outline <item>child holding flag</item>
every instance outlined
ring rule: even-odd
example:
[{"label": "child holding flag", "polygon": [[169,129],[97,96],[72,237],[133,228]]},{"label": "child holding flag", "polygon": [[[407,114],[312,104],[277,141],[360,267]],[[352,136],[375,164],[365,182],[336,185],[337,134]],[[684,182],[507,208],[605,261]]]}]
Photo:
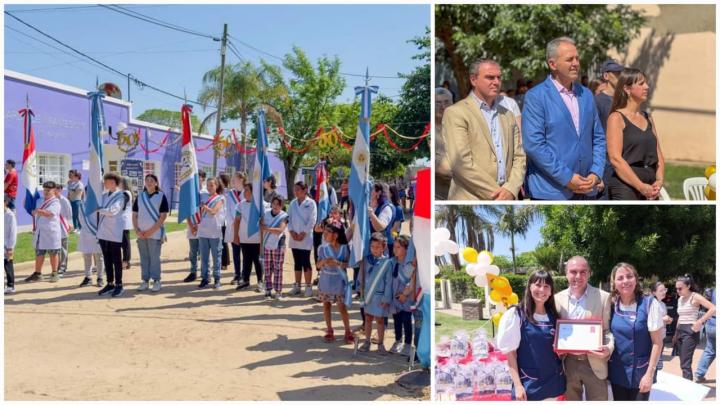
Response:
[{"label": "child holding flag", "polygon": [[[260,246],[261,236],[259,231],[250,236],[249,233],[249,221],[252,202],[253,188],[253,183],[245,183],[244,188],[243,199],[236,207],[234,225],[234,234],[235,239],[232,245],[239,245],[242,252],[242,275],[235,290],[241,290],[250,286],[250,276],[252,267],[254,265],[257,279],[257,285],[256,292],[265,293],[266,289],[263,280],[263,267],[260,258]],[[263,201],[263,205],[266,209],[270,209],[270,205]]]},{"label": "child holding flag", "polygon": [[334,342],[334,332],[332,326],[332,320],[331,307],[333,303],[337,304],[345,330],[344,343],[354,343],[354,336],[350,328],[347,306],[352,302],[352,292],[346,269],[348,264],[349,253],[345,231],[329,221],[325,223],[323,237],[325,242],[318,248],[319,259],[317,263],[318,270],[320,271],[318,287],[320,301],[323,302],[323,313],[327,328],[324,338],[325,342]]},{"label": "child holding flag", "polygon": [[384,346],[385,317],[389,315],[392,302],[392,273],[391,262],[385,254],[387,247],[387,240],[381,232],[374,232],[370,240],[370,255],[365,258],[361,273],[361,283],[363,295],[366,340],[358,350],[366,352],[370,350],[373,320],[377,323],[378,347],[378,354],[384,355],[388,353]]},{"label": "child holding flag", "polygon": [[[265,276],[265,299],[269,300],[273,298],[277,300],[282,300],[282,280],[285,250],[285,228],[287,227],[289,219],[287,214],[282,210],[283,202],[281,196],[276,196],[272,198],[271,209],[265,211],[260,227],[262,233],[264,250]],[[274,288],[274,295],[272,292]]]},{"label": "child holding flag", "polygon": [[37,208],[33,211],[34,223],[33,242],[36,252],[35,270],[33,274],[26,278],[24,282],[36,282],[42,279],[41,274],[42,268],[46,254],[50,256],[51,272],[50,282],[57,282],[59,278],[57,273],[59,256],[61,248],[61,225],[60,221],[61,209],[60,201],[55,196],[55,192],[56,184],[52,181],[48,181],[43,184],[43,194],[44,200],[38,200],[36,204]]},{"label": "child holding flag", "polygon": [[83,255],[85,276],[79,287],[91,285],[92,267],[93,260],[96,267],[97,273],[97,286],[102,287],[104,283],[103,278],[104,267],[103,264],[102,250],[96,235],[97,231],[97,215],[91,215],[89,219],[85,213],[85,198],[83,198],[78,205],[78,220],[80,232],[78,239],[78,249]]}]

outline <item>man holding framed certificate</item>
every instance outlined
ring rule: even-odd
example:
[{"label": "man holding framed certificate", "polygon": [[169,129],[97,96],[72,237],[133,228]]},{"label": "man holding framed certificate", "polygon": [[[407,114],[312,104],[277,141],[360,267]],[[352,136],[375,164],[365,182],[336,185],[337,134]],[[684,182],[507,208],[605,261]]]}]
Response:
[{"label": "man holding framed certificate", "polygon": [[566,262],[565,269],[569,287],[555,295],[555,304],[560,317],[557,326],[555,349],[558,353],[564,354],[564,365],[567,382],[565,395],[567,400],[582,401],[583,387],[585,390],[585,399],[607,401],[608,397],[607,381],[608,371],[607,362],[614,348],[614,339],[609,327],[611,305],[610,294],[587,284],[592,271],[586,259],[576,255]]}]

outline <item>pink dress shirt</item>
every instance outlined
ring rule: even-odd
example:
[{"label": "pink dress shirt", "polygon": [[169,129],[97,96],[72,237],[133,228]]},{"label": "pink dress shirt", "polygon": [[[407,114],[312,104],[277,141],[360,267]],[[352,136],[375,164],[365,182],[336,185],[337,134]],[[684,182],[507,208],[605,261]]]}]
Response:
[{"label": "pink dress shirt", "polygon": [[580,133],[579,124],[579,108],[578,99],[573,90],[568,90],[561,84],[552,77],[552,82],[558,90],[561,97],[565,105],[568,109],[571,115],[576,131],[578,137]]}]

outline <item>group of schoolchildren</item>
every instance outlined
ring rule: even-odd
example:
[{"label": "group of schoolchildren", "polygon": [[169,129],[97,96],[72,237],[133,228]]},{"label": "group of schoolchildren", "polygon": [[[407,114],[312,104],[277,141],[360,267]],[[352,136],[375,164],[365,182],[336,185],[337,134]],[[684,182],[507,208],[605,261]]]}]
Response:
[{"label": "group of schoolchildren", "polygon": [[[416,263],[410,237],[399,233],[404,217],[398,190],[394,185],[389,188],[391,199],[386,199],[386,187],[378,182],[373,185],[369,200],[370,253],[353,271],[353,281],[348,278],[350,251],[348,244],[355,227],[346,220],[347,213],[338,206],[335,194],[331,189],[331,207],[326,218],[319,218],[315,192],[301,181],[293,185],[294,198],[285,212],[285,200],[277,191],[274,175],[263,181],[264,208],[259,226],[250,223],[253,187],[240,172],[208,178],[202,170],[199,174],[201,184],[199,216],[187,219],[190,271],[183,282],[196,282],[200,255],[200,287],[220,288],[221,271],[228,268],[232,252],[234,275],[231,283],[240,291],[248,288],[253,267],[257,278],[256,292],[263,294],[267,301],[283,300],[283,269],[286,247],[290,247],[294,264],[294,281],[288,295],[314,297],[313,284],[317,285],[316,300],[322,302],[326,327],[324,341],[335,342],[332,320],[332,303],[336,304],[344,326],[343,343],[354,343],[348,312],[354,294],[360,305],[362,325],[358,330],[366,336],[358,351],[369,351],[371,343],[377,343],[379,354],[387,354],[383,341],[388,319],[392,314],[395,330],[395,342],[389,351],[409,356],[421,321],[419,311],[415,311],[416,284]],[[85,275],[80,287],[91,285],[92,272],[97,271],[96,285],[101,288],[97,294],[117,297],[123,294],[123,271],[129,268],[129,230],[136,230],[142,281],[137,291],[151,290],[156,293],[161,290],[161,245],[166,240],[164,226],[169,210],[168,200],[160,189],[157,177],[151,173],[144,178],[144,189],[134,199],[123,177],[110,173],[103,177],[104,192],[98,200],[98,209],[91,213],[84,212],[89,191],[82,186],[79,172],[71,170],[67,198],[61,194],[62,186],[51,181],[45,182],[33,213],[33,243],[36,255],[35,270],[25,281],[40,282],[45,255],[50,257],[51,269],[50,282],[57,282],[67,268],[67,238],[70,233],[79,233],[78,250],[83,254]],[[5,264],[7,284],[6,293],[14,292],[13,252],[17,231],[15,215],[5,198]],[[312,281],[311,251],[320,276]],[[377,329],[377,336],[372,336],[373,321]]]}]

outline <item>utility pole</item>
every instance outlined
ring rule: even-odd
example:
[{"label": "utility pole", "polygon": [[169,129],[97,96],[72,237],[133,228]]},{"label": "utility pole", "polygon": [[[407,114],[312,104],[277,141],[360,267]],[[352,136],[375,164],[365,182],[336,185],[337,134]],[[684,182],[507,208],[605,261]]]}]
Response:
[{"label": "utility pole", "polygon": [[[216,127],[215,136],[220,135],[223,102],[224,80],[225,57],[226,53],[227,37],[227,23],[224,24],[223,35],[221,41],[221,55],[220,78],[219,97],[217,106]],[[213,176],[217,176],[217,166],[218,154],[217,150],[213,147]]]}]

